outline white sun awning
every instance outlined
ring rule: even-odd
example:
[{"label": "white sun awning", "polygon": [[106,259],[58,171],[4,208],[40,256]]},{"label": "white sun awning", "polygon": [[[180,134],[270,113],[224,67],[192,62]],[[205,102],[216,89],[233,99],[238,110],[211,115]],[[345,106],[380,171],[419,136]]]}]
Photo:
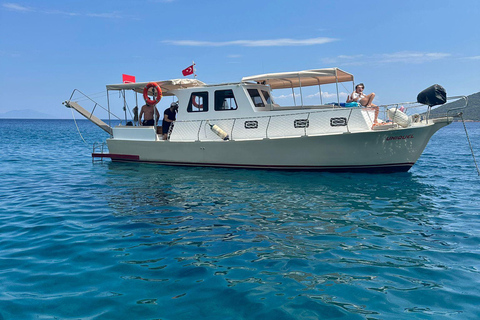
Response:
[{"label": "white sun awning", "polygon": [[[207,85],[204,83],[196,79],[171,79],[173,80],[159,81],[153,81],[161,87],[163,96],[169,96],[173,95],[172,90],[193,87],[201,87]],[[140,82],[136,83],[127,83],[108,85],[106,86],[107,90],[134,90],[135,92],[142,93],[145,87],[149,82]],[[151,93],[151,88],[148,92]]]},{"label": "white sun awning", "polygon": [[321,69],[300,71],[295,72],[273,73],[251,76],[242,78],[243,83],[251,81],[269,85],[273,89],[278,89],[302,87],[327,84],[341,82],[353,81],[354,79],[353,75],[337,68],[329,68],[325,69]]}]

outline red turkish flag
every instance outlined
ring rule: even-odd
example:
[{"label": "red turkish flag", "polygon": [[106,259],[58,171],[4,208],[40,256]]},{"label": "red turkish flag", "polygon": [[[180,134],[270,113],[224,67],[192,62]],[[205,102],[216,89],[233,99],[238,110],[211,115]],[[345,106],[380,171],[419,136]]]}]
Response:
[{"label": "red turkish flag", "polygon": [[128,75],[124,74],[122,74],[122,77],[123,83],[135,83],[136,79],[135,81],[135,76]]},{"label": "red turkish flag", "polygon": [[194,72],[194,65],[192,65],[183,70],[182,71],[183,76],[187,76],[193,74]]}]

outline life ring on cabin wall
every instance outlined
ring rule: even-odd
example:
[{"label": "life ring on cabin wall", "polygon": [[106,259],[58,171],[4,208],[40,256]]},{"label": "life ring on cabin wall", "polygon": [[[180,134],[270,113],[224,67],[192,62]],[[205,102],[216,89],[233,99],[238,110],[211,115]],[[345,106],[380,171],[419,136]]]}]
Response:
[{"label": "life ring on cabin wall", "polygon": [[199,98],[199,102],[200,100],[200,96],[194,96],[192,98],[192,103],[195,107],[199,109],[203,109],[203,104],[200,104],[195,101],[197,97]]},{"label": "life ring on cabin wall", "polygon": [[[157,83],[153,82],[149,82],[145,87],[143,91],[143,96],[145,101],[150,105],[155,105],[159,103],[162,97],[162,92],[161,88]],[[155,89],[157,92],[157,94],[153,96],[155,96],[155,100],[150,99],[148,95],[148,92],[150,88]]]}]

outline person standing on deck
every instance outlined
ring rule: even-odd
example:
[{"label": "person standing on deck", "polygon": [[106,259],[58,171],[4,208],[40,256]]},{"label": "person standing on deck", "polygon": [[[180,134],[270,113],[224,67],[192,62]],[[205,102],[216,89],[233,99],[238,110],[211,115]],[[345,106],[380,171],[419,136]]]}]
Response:
[{"label": "person standing on deck", "polygon": [[176,114],[178,111],[178,102],[172,102],[170,107],[164,111],[164,118],[162,122],[162,128],[163,140],[167,140],[168,137],[167,137],[170,127],[172,124],[176,119]]},{"label": "person standing on deck", "polygon": [[[159,115],[158,108],[157,110],[156,106],[151,105],[147,104],[143,105],[140,112],[138,120],[139,120],[139,125],[146,126],[154,126],[156,123],[158,126]],[[142,116],[144,116],[144,119],[142,123],[142,120]],[[154,118],[155,115],[155,120]]]}]

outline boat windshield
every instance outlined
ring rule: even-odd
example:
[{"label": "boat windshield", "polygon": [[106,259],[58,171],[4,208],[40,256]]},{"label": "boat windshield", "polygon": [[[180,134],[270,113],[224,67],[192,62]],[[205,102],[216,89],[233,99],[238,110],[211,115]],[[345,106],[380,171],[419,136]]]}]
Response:
[{"label": "boat windshield", "polygon": [[267,104],[272,104],[272,100],[270,95],[268,91],[262,90],[261,91],[265,100]]},{"label": "boat windshield", "polygon": [[256,89],[248,89],[248,92],[256,108],[257,107],[265,107],[265,105],[262,99],[258,90]]}]

